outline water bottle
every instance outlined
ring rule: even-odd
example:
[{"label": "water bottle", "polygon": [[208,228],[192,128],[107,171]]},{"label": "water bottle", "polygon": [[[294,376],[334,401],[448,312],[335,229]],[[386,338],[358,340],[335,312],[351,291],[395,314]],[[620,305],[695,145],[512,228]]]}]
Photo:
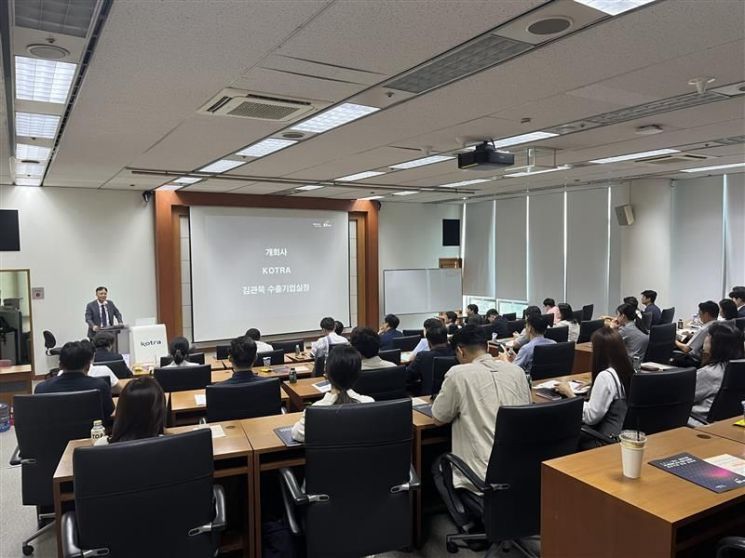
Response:
[{"label": "water bottle", "polygon": [[641,358],[637,356],[635,356],[634,355],[632,364],[634,372],[636,373],[640,372],[641,368]]},{"label": "water bottle", "polygon": [[296,344],[295,349],[295,353],[296,357],[299,357],[301,353],[300,346],[299,344]]},{"label": "water bottle", "polygon": [[95,420],[93,426],[91,430],[91,439],[95,444],[95,441],[105,436],[105,429],[102,423],[102,420]]},{"label": "water bottle", "polygon": [[9,405],[2,403],[0,403],[0,432],[4,432],[10,430],[10,414]]},{"label": "water bottle", "polygon": [[290,368],[289,377],[289,381],[292,385],[293,384],[297,383],[297,374],[296,370],[294,367]]},{"label": "water bottle", "polygon": [[684,328],[684,324],[683,319],[679,319],[677,324],[677,328],[678,330],[682,330]]}]

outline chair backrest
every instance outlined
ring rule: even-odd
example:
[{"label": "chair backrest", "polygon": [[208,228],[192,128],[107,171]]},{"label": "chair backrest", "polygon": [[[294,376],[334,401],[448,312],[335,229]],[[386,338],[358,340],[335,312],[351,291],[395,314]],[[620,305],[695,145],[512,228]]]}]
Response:
[{"label": "chair backrest", "polygon": [[408,351],[412,351],[417,345],[421,339],[420,335],[415,336],[402,336],[393,338],[392,341],[393,348],[401,349],[404,352]]},{"label": "chair backrest", "polygon": [[510,335],[514,334],[514,333],[522,331],[525,327],[525,319],[517,319],[515,320],[508,321],[507,326]]},{"label": "chair backrest", "polygon": [[482,331],[484,335],[488,340],[492,340],[492,335],[494,331],[494,325],[491,323],[487,323],[476,326]]},{"label": "chair backrest", "polygon": [[[78,545],[82,550],[107,548],[111,556],[149,556],[209,557],[215,550],[215,540],[210,532],[189,537],[189,530],[211,523],[215,515],[213,496],[213,457],[211,433],[207,428],[182,434],[76,449],[73,458]],[[135,516],[137,520],[136,533],[127,527]]]},{"label": "chair backrest", "polygon": [[353,389],[358,393],[370,396],[377,401],[383,401],[403,398],[407,397],[405,380],[406,376],[405,372],[406,366],[398,366],[369,370],[363,370]]},{"label": "chair backrest", "polygon": [[590,304],[588,305],[584,305],[582,308],[582,321],[587,321],[592,320],[593,313],[594,309],[594,304]]},{"label": "chair backrest", "polygon": [[515,313],[506,313],[501,315],[506,321],[513,321],[517,319],[517,314]]},{"label": "chair backrest", "polygon": [[67,444],[71,440],[89,437],[94,420],[102,419],[102,408],[100,392],[96,389],[87,391],[26,395],[16,395],[13,400],[16,436],[22,462],[22,499],[24,505],[48,506],[53,504],[52,477]]},{"label": "chair backrest", "polygon": [[312,377],[320,377],[324,375],[325,371],[325,367],[326,357],[324,356],[315,357],[314,364],[312,373]]},{"label": "chair backrest", "polygon": [[745,332],[745,317],[743,318],[739,318],[735,319],[735,326],[741,331]]},{"label": "chair backrest", "polygon": [[[203,352],[198,353],[189,353],[186,358],[188,362],[204,365],[205,363],[205,356]],[[173,362],[173,357],[169,355],[160,357],[160,366],[163,367]]]},{"label": "chair backrest", "polygon": [[501,406],[497,413],[493,447],[486,473],[486,484],[508,484],[510,488],[486,493],[484,499],[484,513],[483,520],[488,539],[493,541],[510,540],[540,534],[541,462],[577,452],[580,435],[583,403],[582,397],[563,400],[537,405]]},{"label": "chair backrest", "polygon": [[213,422],[243,419],[281,414],[281,395],[280,380],[276,378],[267,378],[239,384],[220,384],[207,386],[205,390],[207,411],[207,422]]},{"label": "chair backrest", "polygon": [[230,345],[216,345],[216,360],[227,360],[229,357]]},{"label": "chair backrest", "polygon": [[567,326],[562,326],[558,327],[552,327],[546,330],[544,336],[549,339],[551,339],[559,343],[568,341],[569,327]]},{"label": "chair backrest", "polygon": [[675,307],[672,307],[661,310],[661,317],[658,325],[663,324],[673,323],[674,319],[675,311]]},{"label": "chair backrest", "polygon": [[743,408],[741,402],[745,400],[745,359],[731,360],[725,368],[721,386],[713,401],[707,417],[707,422],[713,422],[726,419],[737,416],[742,416],[743,412]]},{"label": "chair backrest", "polygon": [[440,390],[446,373],[454,366],[458,364],[457,358],[453,356],[454,357],[435,357],[433,360],[431,376],[431,381],[426,370],[423,372],[422,387],[422,393],[438,394]]},{"label": "chair backrest", "polygon": [[644,312],[646,313],[642,313],[642,319],[641,317],[642,324],[644,328],[647,332],[649,332],[652,325],[652,323],[653,315],[649,312]]},{"label": "chair backrest", "polygon": [[547,323],[548,327],[554,326],[553,325],[555,316],[553,313],[548,313],[546,314],[542,314],[541,317]]},{"label": "chair backrest", "polygon": [[573,313],[574,320],[578,323],[581,323],[583,320],[583,311],[581,310],[574,310]]},{"label": "chair backrest", "polygon": [[[647,362],[654,362],[664,364],[669,363],[675,347],[676,335],[676,325],[672,323],[667,323],[650,327],[649,341],[644,359]],[[645,316],[652,316],[648,312]]]},{"label": "chair backrest", "polygon": [[99,366],[107,366],[114,374],[117,378],[122,379],[129,378],[133,376],[132,371],[128,367],[125,361],[121,359],[117,360],[111,361],[105,361],[95,362],[94,365]]},{"label": "chair backrest", "polygon": [[408,337],[415,336],[419,337],[421,339],[423,336],[423,330],[421,329],[403,329],[402,332],[404,337]]},{"label": "chair backrest", "polygon": [[533,380],[537,380],[556,377],[571,374],[573,368],[575,353],[575,342],[561,342],[552,344],[536,345],[533,351],[533,360],[530,374]]},{"label": "chair backrest", "polygon": [[696,368],[686,368],[661,372],[647,373],[637,373],[632,376],[627,401],[628,408],[623,428],[639,430],[648,435],[675,428],[686,426],[694,400],[696,379]]},{"label": "chair backrest", "polygon": [[256,366],[262,366],[264,358],[269,357],[270,359],[270,364],[275,365],[284,364],[284,355],[285,353],[283,349],[274,349],[276,350],[259,353],[257,353],[255,362]]},{"label": "chair backrest", "polygon": [[592,334],[597,330],[604,326],[604,320],[599,319],[597,320],[592,320],[584,321],[580,323],[580,328],[578,336],[577,343],[581,343],[590,341]]},{"label": "chair backrest", "polygon": [[411,495],[407,492],[392,493],[391,489],[408,481],[411,457],[412,429],[412,412],[410,399],[396,401],[328,406],[313,406],[306,409],[306,459],[305,472],[306,494],[328,495],[328,502],[307,505],[305,533],[308,556],[363,556],[395,550],[412,544]]},{"label": "chair backrest", "polygon": [[160,384],[164,391],[168,392],[203,389],[211,383],[211,365],[200,365],[196,366],[155,368],[154,373],[154,377]]},{"label": "chair backrest", "polygon": [[396,364],[397,366],[401,364],[401,349],[389,349],[379,351],[379,357],[383,360]]},{"label": "chair backrest", "polygon": [[56,347],[56,339],[54,335],[48,330],[44,330],[43,333],[45,349],[50,349]]},{"label": "chair backrest", "polygon": [[277,341],[273,341],[271,344],[275,351],[280,349],[284,351],[284,354],[294,354],[297,346],[302,352],[304,349],[304,339],[290,339],[292,340]]}]

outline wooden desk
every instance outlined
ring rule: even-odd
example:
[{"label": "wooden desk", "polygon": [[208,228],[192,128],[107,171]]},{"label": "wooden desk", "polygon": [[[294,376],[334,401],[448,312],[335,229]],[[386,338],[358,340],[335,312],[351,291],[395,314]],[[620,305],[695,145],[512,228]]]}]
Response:
[{"label": "wooden desk", "polygon": [[23,364],[0,368],[0,402],[6,404],[10,407],[12,403],[13,396],[17,394],[32,394],[32,388],[33,371],[30,364]]},{"label": "wooden desk", "polygon": [[745,445],[728,439],[708,435],[687,427],[650,435],[645,452],[640,479],[628,479],[622,476],[620,446],[615,444],[548,461],[542,464],[541,487],[541,549],[543,558],[622,557],[637,556],[647,558],[680,556],[700,545],[745,527],[745,487],[717,494],[648,464],[649,460],[667,457],[685,451],[702,459],[726,453],[745,458]]},{"label": "wooden desk", "polygon": [[744,444],[745,444],[745,428],[743,427],[734,425],[734,423],[742,418],[741,416],[737,416],[710,424],[706,426],[700,426],[695,429],[698,431]]},{"label": "wooden desk", "polygon": [[[233,372],[232,369],[226,370],[213,370],[211,376],[211,383],[217,383],[229,379],[232,375]],[[149,376],[146,374],[142,375],[136,375],[130,378],[120,379],[118,384],[121,386],[122,390],[126,384],[132,380],[139,377]]]},{"label": "wooden desk", "polygon": [[[206,415],[206,403],[201,405],[196,402],[197,396],[205,396],[206,390],[201,389],[170,393],[170,408],[172,424],[197,424],[199,419]],[[280,395],[282,403],[287,403],[289,399],[288,395],[280,388]]]},{"label": "wooden desk", "polygon": [[573,373],[580,373],[592,370],[592,346],[591,342],[587,342],[583,343],[575,344],[575,356],[573,368]]},{"label": "wooden desk", "polygon": [[551,400],[540,396],[535,392],[535,387],[540,384],[550,381],[577,381],[588,384],[592,382],[591,373],[586,371],[585,373],[581,373],[565,376],[540,380],[536,380],[532,382],[532,387],[531,392],[533,403],[544,403],[551,402]]},{"label": "wooden desk", "polygon": [[[311,376],[313,369],[312,365],[300,363],[302,364],[294,364],[290,365],[286,364],[276,365],[271,365],[268,367],[261,366],[253,367],[252,370],[255,374],[261,378],[269,378],[276,377],[284,380],[288,379],[290,368],[294,367],[297,373],[298,378],[305,378]],[[266,371],[267,368],[271,369],[270,371]]]},{"label": "wooden desk", "polygon": [[[213,439],[214,479],[241,476],[245,476],[250,479],[252,471],[252,449],[238,420],[215,423],[221,425],[225,436]],[[55,511],[58,557],[62,558],[60,529],[63,503],[74,500],[73,482],[73,451],[79,447],[89,447],[93,442],[89,439],[69,441],[53,477],[54,507]],[[254,527],[251,507],[247,506],[247,522],[242,533],[227,532],[223,534],[220,548],[221,552],[230,552],[243,549],[244,555],[249,556],[248,541],[252,540]],[[198,429],[194,426],[168,428],[167,434],[178,434]],[[246,495],[246,501],[251,502],[252,496],[250,492],[251,483],[247,482],[249,491]]]},{"label": "wooden desk", "polygon": [[313,362],[314,359],[309,351],[303,351],[297,356],[293,353],[285,353],[285,363],[288,364],[304,363]]},{"label": "wooden desk", "polygon": [[289,400],[289,410],[294,411],[301,411],[305,408],[306,404],[311,403],[322,398],[325,394],[318,391],[313,385],[326,380],[322,377],[311,377],[307,378],[299,379],[294,385],[286,381],[282,383],[282,387]]}]

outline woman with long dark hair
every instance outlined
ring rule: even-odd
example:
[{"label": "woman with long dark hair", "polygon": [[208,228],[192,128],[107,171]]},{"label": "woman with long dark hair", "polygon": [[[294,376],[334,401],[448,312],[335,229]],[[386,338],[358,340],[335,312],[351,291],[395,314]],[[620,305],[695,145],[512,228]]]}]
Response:
[{"label": "woman with long dark hair", "polygon": [[164,392],[158,382],[149,376],[131,379],[123,389],[118,401],[111,436],[98,439],[95,445],[103,445],[112,443],[156,437],[165,433],[166,405]]},{"label": "woman with long dark hair", "polygon": [[[357,394],[352,388],[361,375],[361,355],[352,345],[342,345],[334,348],[327,357],[325,375],[331,386],[331,390],[325,394],[323,398],[313,404],[326,406],[374,402],[374,399],[368,396]],[[305,440],[305,412],[299,421],[292,427],[292,438],[301,442]]]},{"label": "woman with long dark hair", "polygon": [[199,366],[199,364],[188,360],[190,349],[189,341],[184,337],[179,336],[174,338],[171,343],[169,348],[170,350],[170,354],[173,360],[170,364],[165,366],[169,367]]}]

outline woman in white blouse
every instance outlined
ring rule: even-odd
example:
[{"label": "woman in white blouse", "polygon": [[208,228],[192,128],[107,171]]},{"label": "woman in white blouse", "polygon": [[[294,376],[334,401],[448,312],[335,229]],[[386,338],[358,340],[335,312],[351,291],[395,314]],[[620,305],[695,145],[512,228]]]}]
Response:
[{"label": "woman in white blouse", "polygon": [[[374,399],[368,396],[358,394],[351,389],[361,375],[361,355],[356,349],[349,345],[342,345],[334,348],[326,359],[326,376],[331,386],[331,390],[325,394],[323,398],[312,405],[330,406],[340,404],[349,404],[374,402]],[[292,438],[302,443],[305,439],[305,412],[292,429]]]},{"label": "woman in white blouse", "polygon": [[[589,400],[584,403],[583,410],[583,423],[590,425],[597,425],[604,419],[613,401],[617,399],[625,399],[628,392],[633,370],[624,342],[619,333],[606,326],[597,330],[591,337],[592,347],[592,385]],[[575,395],[568,382],[562,382],[555,387],[561,394],[567,397],[574,397]]]},{"label": "woman in white blouse", "polygon": [[197,366],[200,364],[198,363],[189,361],[188,358],[190,350],[189,340],[184,337],[175,337],[171,343],[170,348],[170,354],[173,360],[165,367],[174,367]]},{"label": "woman in white blouse", "polygon": [[572,342],[576,342],[579,334],[580,325],[574,318],[572,307],[567,303],[559,303],[558,308],[562,319],[552,327],[568,327],[568,341]]}]

